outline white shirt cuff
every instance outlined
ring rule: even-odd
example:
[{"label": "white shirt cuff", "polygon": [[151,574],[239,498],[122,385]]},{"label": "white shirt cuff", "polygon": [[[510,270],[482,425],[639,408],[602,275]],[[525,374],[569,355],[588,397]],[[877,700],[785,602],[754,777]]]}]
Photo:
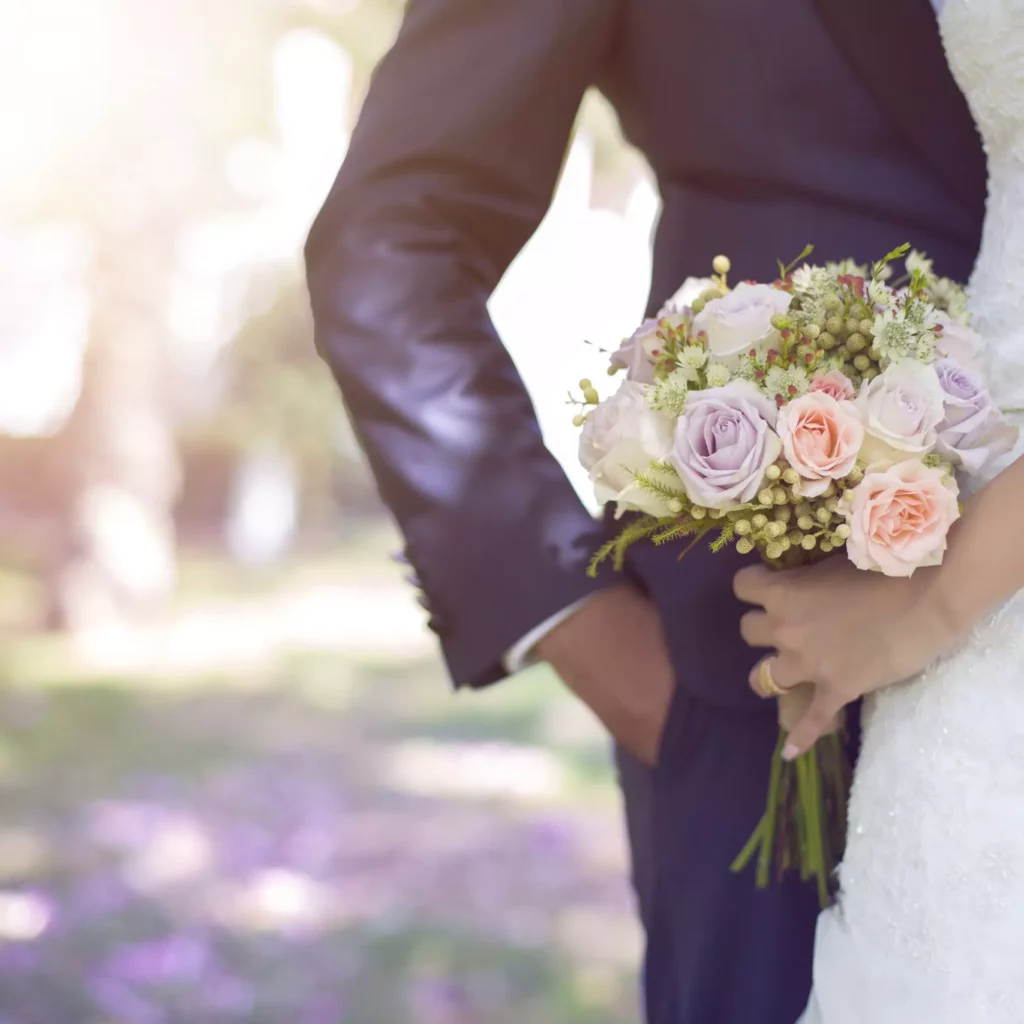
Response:
[{"label": "white shirt cuff", "polygon": [[595,595],[590,594],[575,602],[542,622],[511,647],[504,659],[504,668],[511,674],[521,671],[535,663],[536,659],[534,652],[537,645],[542,639],[577,612]]}]

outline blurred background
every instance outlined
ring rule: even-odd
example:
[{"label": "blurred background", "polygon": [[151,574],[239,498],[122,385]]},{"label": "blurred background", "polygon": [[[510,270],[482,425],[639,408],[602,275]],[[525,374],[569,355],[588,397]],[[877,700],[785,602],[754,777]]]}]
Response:
[{"label": "blurred background", "polygon": [[[0,798],[0,1024],[522,1024],[635,1022],[638,953],[617,800],[602,732],[542,668],[481,695],[452,695],[412,589],[388,553],[401,547],[359,456],[330,378],[315,356],[299,257],[304,235],[341,161],[373,67],[394,36],[403,0],[0,0]],[[550,215],[494,295],[493,314],[534,396],[547,440],[587,499],[564,393],[582,376],[601,378],[604,348],[630,332],[644,309],[657,198],[641,159],[622,142],[606,104],[588,96]]]}]

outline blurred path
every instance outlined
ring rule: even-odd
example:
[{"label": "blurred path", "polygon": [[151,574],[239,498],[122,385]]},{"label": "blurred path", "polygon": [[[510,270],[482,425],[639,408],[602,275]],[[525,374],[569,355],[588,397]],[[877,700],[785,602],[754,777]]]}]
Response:
[{"label": "blurred path", "polygon": [[423,613],[408,586],[380,580],[346,584],[308,583],[295,585],[275,594],[191,603],[170,612],[143,626],[94,628],[80,632],[73,640],[74,657],[82,671],[91,674],[143,672],[160,675],[239,670],[265,663],[291,649],[344,653],[384,652],[398,659],[424,657],[434,649],[433,637],[426,629]]},{"label": "blurred path", "polygon": [[546,671],[538,669],[485,694],[452,694],[410,588],[381,572],[381,560],[363,544],[340,564],[305,566],[275,581],[204,568],[177,611],[134,631],[85,633],[72,651],[46,638],[27,641],[0,688],[0,1023],[5,1024],[535,1024],[630,1024],[637,1019],[636,969],[641,949],[627,881],[624,842],[604,735]]}]

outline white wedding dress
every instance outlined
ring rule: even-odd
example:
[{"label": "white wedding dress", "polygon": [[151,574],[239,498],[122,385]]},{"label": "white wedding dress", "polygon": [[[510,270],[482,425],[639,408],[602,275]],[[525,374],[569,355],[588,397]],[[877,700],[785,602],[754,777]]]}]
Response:
[{"label": "white wedding dress", "polygon": [[[1024,590],[975,629],[971,638],[916,680],[880,693],[866,705],[864,743],[851,801],[849,846],[840,872],[841,902],[820,919],[815,954],[813,996],[801,1024],[1021,1024],[1024,1020]],[[1000,406],[1024,406],[1024,0],[946,0],[939,20],[949,60],[982,134],[989,162],[989,204],[981,251],[970,284],[973,325],[983,333],[988,377]],[[1008,509],[1004,544],[1024,544],[1019,509]]]}]

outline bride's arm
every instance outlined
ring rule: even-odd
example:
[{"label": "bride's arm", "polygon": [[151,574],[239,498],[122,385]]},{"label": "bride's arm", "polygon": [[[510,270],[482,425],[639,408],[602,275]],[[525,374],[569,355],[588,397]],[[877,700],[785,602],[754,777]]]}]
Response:
[{"label": "bride's arm", "polygon": [[965,505],[963,515],[951,532],[949,548],[942,566],[937,572],[939,583],[935,596],[944,606],[944,613],[958,633],[968,629],[987,612],[1024,587],[1024,547],[1015,537],[1015,513],[1024,508],[1024,459],[1019,459],[1001,473]]},{"label": "bride's arm", "polygon": [[[837,711],[860,696],[914,676],[965,636],[979,619],[1024,586],[1024,545],[1014,542],[1009,527],[1015,511],[1024,508],[1024,458],[1008,467],[966,504],[963,515],[951,532],[943,565],[918,571],[908,579],[857,570],[846,558],[836,558],[810,568],[781,573],[759,566],[746,568],[736,575],[735,588],[740,599],[759,607],[745,615],[740,628],[750,646],[772,649],[772,676],[783,689],[804,682],[816,683],[816,696],[807,714],[790,735],[791,755],[808,750],[829,727]],[[750,676],[756,693],[759,665]]]}]

